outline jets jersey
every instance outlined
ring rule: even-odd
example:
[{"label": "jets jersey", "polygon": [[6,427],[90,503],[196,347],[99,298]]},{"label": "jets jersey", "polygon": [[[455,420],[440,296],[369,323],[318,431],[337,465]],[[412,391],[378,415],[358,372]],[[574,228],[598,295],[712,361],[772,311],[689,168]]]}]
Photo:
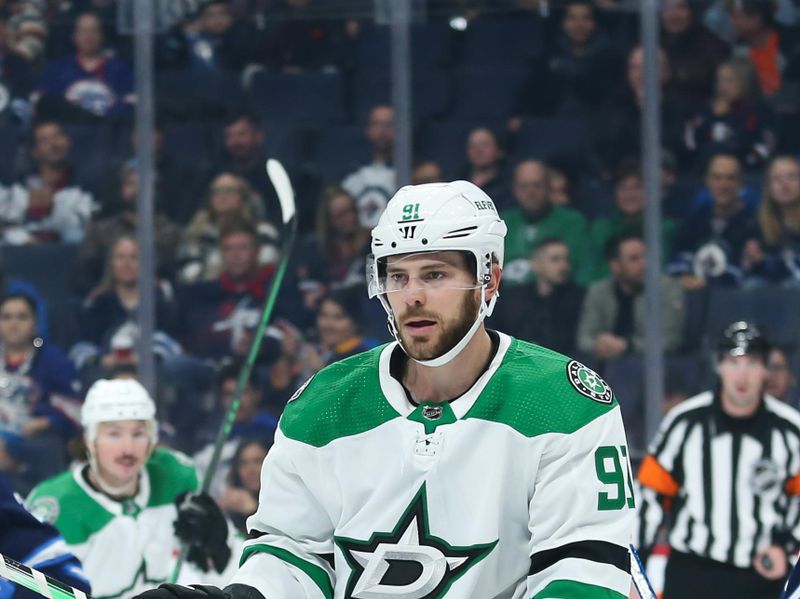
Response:
[{"label": "jets jersey", "polygon": [[[24,508],[19,498],[12,490],[7,480],[0,473],[0,554],[9,557],[56,579],[90,594],[90,586],[78,560],[69,550],[58,531],[50,525],[39,521]],[[37,593],[0,578],[0,599],[35,599],[40,597]]]},{"label": "jets jersey", "polygon": [[619,406],[608,386],[590,369],[561,355],[501,334],[497,351],[486,372],[461,396],[452,402],[413,404],[390,369],[393,353],[402,351],[395,342],[339,362],[322,370],[297,392],[284,411],[274,445],[264,462],[259,508],[247,523],[252,538],[245,543],[240,569],[231,581],[256,587],[267,599],[325,598],[384,599],[468,599],[515,598],[623,599],[628,597],[630,582],[628,549],[634,513],[628,455]]},{"label": "jets jersey", "polygon": [[[169,580],[180,548],[173,531],[173,523],[177,517],[176,496],[185,491],[196,491],[199,486],[195,469],[184,455],[163,449],[157,449],[142,471],[137,495],[125,501],[115,501],[91,487],[85,479],[85,464],[43,482],[32,490],[27,503],[32,512],[43,520],[54,524],[64,537],[70,549],[81,561],[92,586],[93,599],[128,598]],[[236,566],[236,558],[232,557],[229,570],[220,575],[213,571],[206,575],[189,564],[184,564],[179,582],[223,584],[230,578]]]}]

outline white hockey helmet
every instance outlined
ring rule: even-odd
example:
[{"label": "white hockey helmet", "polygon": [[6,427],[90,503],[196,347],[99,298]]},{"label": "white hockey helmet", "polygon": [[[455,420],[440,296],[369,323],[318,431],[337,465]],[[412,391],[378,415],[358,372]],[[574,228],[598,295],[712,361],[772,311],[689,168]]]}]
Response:
[{"label": "white hockey helmet", "polygon": [[372,253],[367,262],[367,283],[370,298],[378,297],[387,313],[389,328],[396,340],[402,344],[386,294],[385,280],[383,275],[386,258],[395,255],[443,251],[461,251],[473,254],[476,271],[476,288],[481,288],[483,297],[476,321],[461,341],[443,355],[433,359],[418,362],[427,366],[440,366],[446,364],[460,353],[478,329],[483,319],[491,314],[497,298],[497,293],[487,302],[485,297],[486,285],[491,281],[492,263],[496,261],[502,269],[504,256],[504,240],[507,229],[490,197],[473,183],[459,180],[447,183],[438,183],[404,186],[391,199],[372,232]]},{"label": "white hockey helmet", "polygon": [[140,420],[147,422],[152,448],[157,443],[156,409],[155,404],[147,391],[142,384],[133,379],[100,379],[93,384],[88,391],[82,407],[81,416],[81,421],[86,433],[91,452],[97,431],[97,427],[100,423],[117,421]]}]

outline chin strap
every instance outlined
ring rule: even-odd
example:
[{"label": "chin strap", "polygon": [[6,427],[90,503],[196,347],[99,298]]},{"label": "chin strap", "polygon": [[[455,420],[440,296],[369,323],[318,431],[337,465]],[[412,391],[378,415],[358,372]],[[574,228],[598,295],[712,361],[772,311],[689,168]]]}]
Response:
[{"label": "chin strap", "polygon": [[410,358],[419,364],[428,367],[438,367],[443,366],[450,362],[463,351],[478,330],[484,319],[492,313],[497,297],[496,293],[487,303],[486,298],[486,285],[481,285],[481,304],[475,320],[470,328],[460,341],[449,350],[440,356],[427,360],[419,360],[410,355],[403,345],[401,337],[397,328],[391,308],[383,295],[378,296],[388,316],[388,327],[390,332],[403,350]]}]

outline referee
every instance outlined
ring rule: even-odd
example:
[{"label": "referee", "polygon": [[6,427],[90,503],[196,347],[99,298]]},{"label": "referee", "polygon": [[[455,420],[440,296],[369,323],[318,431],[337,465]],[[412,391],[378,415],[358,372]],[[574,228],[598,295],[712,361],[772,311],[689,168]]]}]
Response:
[{"label": "referee", "polygon": [[684,401],[667,414],[638,472],[640,499],[635,540],[645,556],[663,527],[668,527],[667,537],[671,550],[665,573],[663,599],[727,599],[738,597],[753,599],[779,599],[788,568],[787,555],[799,546],[800,529],[800,412],[764,393],[768,344],[756,327],[746,322],[736,322],[723,331],[715,358],[718,381],[716,388]]}]

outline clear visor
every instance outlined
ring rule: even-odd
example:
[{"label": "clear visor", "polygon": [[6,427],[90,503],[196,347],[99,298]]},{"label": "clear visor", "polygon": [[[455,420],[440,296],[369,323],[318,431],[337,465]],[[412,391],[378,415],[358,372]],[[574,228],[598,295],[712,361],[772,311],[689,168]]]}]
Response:
[{"label": "clear visor", "polygon": [[447,289],[473,290],[482,287],[477,282],[473,268],[460,252],[452,251],[448,252],[421,252],[388,257],[376,260],[370,255],[367,261],[367,276],[369,297],[373,298],[379,295],[399,292],[428,291]]}]

